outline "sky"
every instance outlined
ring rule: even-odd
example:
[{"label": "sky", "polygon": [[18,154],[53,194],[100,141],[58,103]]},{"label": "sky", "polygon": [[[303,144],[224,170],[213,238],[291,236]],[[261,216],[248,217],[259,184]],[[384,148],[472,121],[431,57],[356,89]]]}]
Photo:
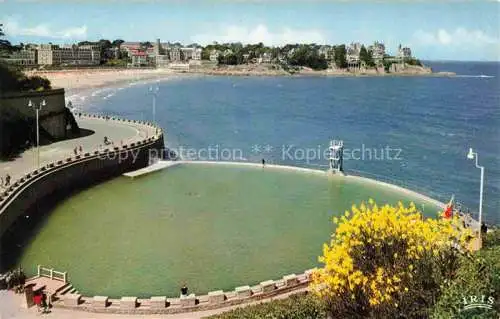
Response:
[{"label": "sky", "polygon": [[368,45],[375,41],[384,42],[387,53],[394,53],[400,43],[411,48],[414,56],[427,60],[500,61],[500,1],[380,1],[342,1],[230,0],[150,0],[91,0],[87,1],[81,0],[0,0],[0,19],[7,39],[14,43],[51,43],[67,44],[84,40],[95,41],[101,39],[123,39],[127,41],[153,41],[158,37],[164,42],[196,43],[206,45],[214,41],[221,42],[263,43],[274,46],[290,43],[347,44],[353,42],[360,42]]}]

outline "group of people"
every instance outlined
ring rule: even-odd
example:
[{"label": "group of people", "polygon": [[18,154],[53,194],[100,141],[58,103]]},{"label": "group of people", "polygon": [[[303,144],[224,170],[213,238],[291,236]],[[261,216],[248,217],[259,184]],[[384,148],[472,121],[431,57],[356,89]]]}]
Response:
[{"label": "group of people", "polygon": [[75,156],[79,154],[83,153],[83,147],[80,145],[79,147],[75,147],[73,150],[73,152]]},{"label": "group of people", "polygon": [[0,289],[14,290],[15,292],[20,293],[22,292],[26,280],[26,276],[21,268],[17,269],[15,269],[1,275],[0,276]]},{"label": "group of people", "polygon": [[10,186],[11,180],[11,176],[8,174],[6,174],[5,177],[0,177],[0,187],[6,187]]}]

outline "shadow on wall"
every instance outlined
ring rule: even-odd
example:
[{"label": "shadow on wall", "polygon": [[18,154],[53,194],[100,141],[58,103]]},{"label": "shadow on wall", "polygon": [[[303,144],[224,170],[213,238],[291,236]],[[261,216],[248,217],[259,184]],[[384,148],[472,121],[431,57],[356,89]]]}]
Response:
[{"label": "shadow on wall", "polygon": [[4,272],[13,268],[19,261],[23,250],[31,241],[38,232],[44,225],[50,214],[61,200],[77,194],[81,191],[107,180],[111,177],[117,175],[112,171],[108,174],[88,174],[85,178],[80,178],[71,183],[69,187],[58,187],[49,195],[43,197],[43,200],[39,200],[28,209],[21,213],[17,219],[10,225],[8,229],[0,239],[0,273]]},{"label": "shadow on wall", "polygon": [[[15,160],[19,154],[33,146],[36,145],[36,119],[28,117],[15,110],[9,108],[4,109],[0,109],[0,161]],[[44,145],[63,140],[84,137],[95,133],[94,131],[85,129],[80,129],[77,124],[72,113],[66,108],[64,109],[67,126],[66,136],[62,138],[55,137],[47,131],[41,124],[39,128],[40,138],[40,145]],[[50,117],[50,115],[45,117]]]},{"label": "shadow on wall", "polygon": [[[58,201],[64,196],[63,192],[58,194],[54,193],[44,201],[40,201],[40,205],[35,205],[25,212],[12,224],[7,232],[0,239],[0,273],[13,269],[19,261],[23,250],[31,241],[44,224],[50,212],[54,209]],[[66,191],[68,196],[76,192]]]}]

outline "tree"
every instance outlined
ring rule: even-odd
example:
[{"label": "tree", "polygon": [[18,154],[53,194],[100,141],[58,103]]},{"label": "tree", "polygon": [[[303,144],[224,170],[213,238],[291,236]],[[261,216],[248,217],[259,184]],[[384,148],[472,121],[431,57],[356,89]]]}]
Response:
[{"label": "tree", "polygon": [[145,42],[140,42],[140,44],[139,44],[141,49],[146,50],[149,48],[152,48],[153,46],[151,42],[147,41]]},{"label": "tree", "polygon": [[293,54],[289,60],[290,65],[299,66],[306,66],[311,68],[315,70],[322,70],[327,68],[328,64],[325,58],[319,55],[315,45],[302,45],[296,50],[295,50]]},{"label": "tree", "polygon": [[329,311],[340,317],[349,318],[401,318],[401,313],[406,318],[426,318],[426,312],[434,303],[444,282],[450,278],[458,266],[458,258],[461,253],[454,247],[458,246],[465,247],[470,231],[464,230],[458,218],[450,220],[444,219],[424,219],[413,203],[406,207],[399,202],[399,205],[378,207],[374,201],[370,200],[368,205],[362,204],[359,208],[354,205],[351,212],[346,212],[340,219],[334,218],[337,227],[329,244],[325,244],[320,261],[326,266],[313,274],[313,291],[326,301]]},{"label": "tree", "polygon": [[101,49],[105,51],[111,48],[112,46],[111,41],[106,39],[100,39],[97,43],[101,48]]},{"label": "tree", "polygon": [[[11,52],[13,48],[11,44],[8,40],[0,39],[0,55],[7,53],[7,54]],[[4,37],[5,35],[4,31],[3,30],[3,24],[0,24],[0,37]]]},{"label": "tree", "polygon": [[364,62],[366,65],[371,67],[375,66],[374,60],[373,60],[372,56],[372,52],[367,50],[364,45],[362,45],[360,51],[359,55],[360,61]]},{"label": "tree", "polygon": [[334,62],[337,68],[346,68],[347,66],[346,52],[346,48],[345,45],[341,44],[343,45],[335,46],[334,51]]},{"label": "tree", "polygon": [[117,47],[119,48],[125,41],[121,39],[117,39],[115,40],[111,43],[112,47]]}]

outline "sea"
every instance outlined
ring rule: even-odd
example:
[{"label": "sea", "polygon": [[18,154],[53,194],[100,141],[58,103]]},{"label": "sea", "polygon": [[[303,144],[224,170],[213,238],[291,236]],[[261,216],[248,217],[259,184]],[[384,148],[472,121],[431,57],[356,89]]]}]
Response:
[{"label": "sea", "polygon": [[135,82],[110,87],[70,93],[70,100],[81,110],[149,121],[155,120],[166,132],[166,145],[184,159],[203,160],[230,160],[272,163],[322,169],[328,169],[330,140],[342,141],[344,148],[344,170],[349,174],[361,175],[393,183],[417,191],[444,202],[454,201],[464,211],[468,211],[477,217],[480,195],[480,171],[473,160],[467,158],[469,147],[478,153],[478,164],[485,167],[483,218],[488,223],[500,224],[500,62],[445,62],[425,61],[433,70],[455,72],[455,77],[420,76],[416,77],[317,77],[313,76],[281,77],[208,76],[181,76],[153,82]]}]

